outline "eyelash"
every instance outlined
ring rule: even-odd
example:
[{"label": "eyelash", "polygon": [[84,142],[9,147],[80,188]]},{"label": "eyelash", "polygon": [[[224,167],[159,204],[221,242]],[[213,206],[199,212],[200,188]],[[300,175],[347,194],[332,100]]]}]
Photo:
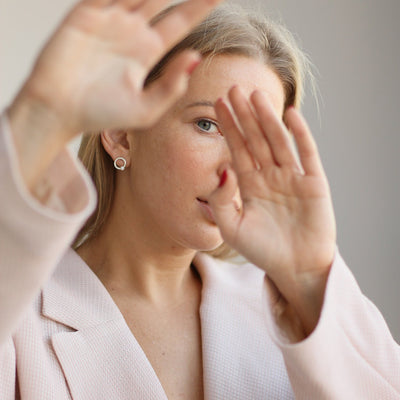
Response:
[{"label": "eyelash", "polygon": [[218,134],[222,136],[222,134],[219,129],[218,124],[213,121],[209,119],[205,118],[200,118],[195,121],[196,126],[201,132],[212,133],[214,133],[209,131],[208,131],[204,129],[199,126],[199,123],[204,122],[208,123],[216,128],[218,132]]}]

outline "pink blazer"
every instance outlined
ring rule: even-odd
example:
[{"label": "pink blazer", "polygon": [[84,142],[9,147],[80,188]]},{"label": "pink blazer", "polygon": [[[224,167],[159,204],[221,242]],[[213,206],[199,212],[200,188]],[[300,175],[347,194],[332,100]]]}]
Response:
[{"label": "pink blazer", "polygon": [[[91,270],[68,245],[95,205],[95,193],[89,178],[77,161],[66,152],[57,159],[37,187],[36,196],[42,199],[41,203],[28,193],[22,182],[7,121],[3,115],[0,134],[0,400],[24,398],[29,400],[64,399],[167,399],[163,389],[152,367],[109,294]],[[200,313],[202,332],[205,399],[338,399],[342,400],[381,399],[400,399],[400,351],[377,308],[363,296],[347,266],[338,253],[329,276],[321,318],[314,332],[300,343],[291,344],[275,322],[269,305],[264,273],[251,264],[235,265],[199,253],[193,261],[203,281]]]}]

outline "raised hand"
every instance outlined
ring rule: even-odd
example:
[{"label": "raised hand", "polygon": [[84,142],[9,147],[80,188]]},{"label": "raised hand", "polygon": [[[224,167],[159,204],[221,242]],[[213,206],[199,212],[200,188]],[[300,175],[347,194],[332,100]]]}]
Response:
[{"label": "raised hand", "polygon": [[[217,189],[210,200],[218,226],[225,241],[250,261],[267,272],[277,291],[276,302],[283,297],[285,306],[291,307],[303,323],[305,331],[310,332],[317,322],[329,269],[334,257],[336,237],[335,223],[328,184],[319,157],[316,146],[306,124],[298,112],[293,108],[286,111],[284,118],[288,129],[274,111],[262,93],[257,91],[251,95],[251,106],[238,87],[229,91],[229,99],[237,119],[237,123],[226,103],[220,99],[215,107],[222,130],[231,151],[233,170],[227,169],[226,183]],[[242,210],[238,212],[233,200],[237,181],[242,201]],[[298,148],[299,161],[296,156],[287,130],[292,132]],[[279,311],[289,313],[287,309]]]},{"label": "raised hand", "polygon": [[149,25],[149,20],[165,6],[167,0],[84,0],[76,5],[44,48],[26,85],[26,92],[43,103],[48,109],[54,111],[62,123],[74,130],[93,130],[112,127],[138,127],[147,126],[155,121],[185,89],[190,67],[199,57],[193,52],[185,52],[170,65],[164,77],[147,90],[143,90],[143,82],[152,66],[180,39],[198,22],[203,18],[218,1],[214,0],[190,0],[180,5],[168,15],[153,26]]},{"label": "raised hand", "polygon": [[174,58],[161,78],[144,90],[143,86],[145,78],[155,63],[214,7],[221,0],[189,0],[177,6],[166,16],[151,26],[149,21],[167,4],[167,0],[83,0],[72,9],[45,46],[38,58],[32,72],[8,111],[9,118],[21,164],[22,174],[28,186],[33,186],[40,174],[70,139],[82,131],[94,131],[107,128],[140,128],[149,126],[157,120],[185,90],[190,73],[200,57],[193,51],[186,51]]}]

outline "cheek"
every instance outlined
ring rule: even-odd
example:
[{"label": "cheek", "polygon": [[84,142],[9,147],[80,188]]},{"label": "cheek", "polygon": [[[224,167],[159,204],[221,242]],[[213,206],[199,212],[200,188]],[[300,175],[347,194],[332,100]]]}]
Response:
[{"label": "cheek", "polygon": [[188,198],[192,199],[198,196],[207,194],[217,185],[219,180],[217,174],[218,163],[221,157],[223,144],[219,142],[206,137],[191,135],[191,132],[172,134],[169,132],[163,132],[150,140],[151,145],[146,148],[146,155],[141,154],[143,163],[140,165],[146,165],[147,172],[146,175],[151,182],[146,183],[147,188],[157,192],[159,199],[169,204],[173,203],[175,206],[183,200]]},{"label": "cheek", "polygon": [[211,168],[211,160],[207,156],[207,152],[199,146],[191,143],[175,143],[174,145],[165,147],[163,153],[160,158],[163,160],[160,166],[165,173],[169,181],[176,182],[176,185],[188,183],[198,184],[200,181],[205,179]]},{"label": "cheek", "polygon": [[187,151],[183,153],[172,152],[168,153],[164,163],[160,166],[162,170],[163,180],[161,184],[167,189],[164,191],[169,193],[170,199],[175,199],[176,203],[187,197],[194,198],[200,189],[202,183],[206,178],[204,168],[204,163],[199,160],[198,153]]}]

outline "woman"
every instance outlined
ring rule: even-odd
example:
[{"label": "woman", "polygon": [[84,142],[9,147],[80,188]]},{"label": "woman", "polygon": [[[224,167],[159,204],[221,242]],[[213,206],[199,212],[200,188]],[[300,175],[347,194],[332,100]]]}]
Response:
[{"label": "woman", "polygon": [[[8,398],[179,399],[343,398],[400,398],[399,377],[400,353],[378,311],[362,295],[335,249],[335,226],[328,186],[311,134],[297,111],[301,94],[301,57],[278,27],[222,9],[213,13],[202,25],[172,50],[151,72],[141,90],[150,66],[176,39],[199,14],[211,7],[194,2],[183,4],[156,19],[151,28],[145,22],[158,11],[160,4],[92,0],[81,2],[66,19],[42,53],[33,72],[2,120],[1,171],[6,190],[2,193],[1,232],[2,244],[1,317],[2,396]],[[93,176],[99,195],[98,207],[76,239],[75,250],[66,250],[80,226],[94,209],[94,191],[86,174],[64,149],[66,142],[80,131],[101,131],[100,135],[85,136],[80,156]],[[235,249],[252,263],[237,266],[202,253],[221,249],[221,245]],[[294,134],[299,153],[297,160],[285,126]],[[200,62],[194,48],[204,57]]]}]

